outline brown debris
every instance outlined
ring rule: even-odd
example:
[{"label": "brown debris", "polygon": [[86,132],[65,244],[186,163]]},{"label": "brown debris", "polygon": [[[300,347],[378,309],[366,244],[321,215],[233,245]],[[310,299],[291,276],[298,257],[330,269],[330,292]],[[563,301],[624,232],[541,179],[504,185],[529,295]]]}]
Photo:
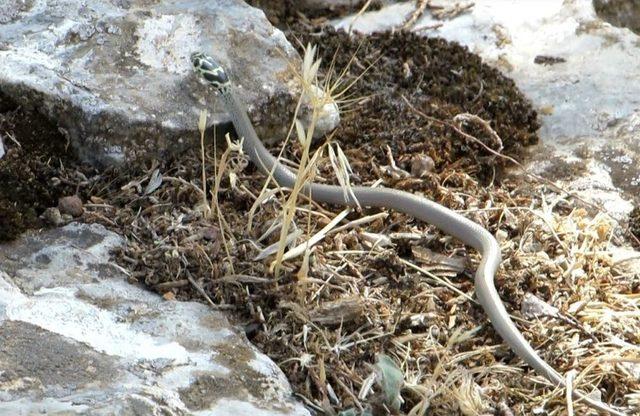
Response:
[{"label": "brown debris", "polygon": [[3,138],[6,153],[0,162],[0,242],[12,239],[28,229],[60,224],[57,220],[44,220],[41,216],[47,208],[56,206],[60,197],[89,189],[92,185],[82,179],[95,174],[94,170],[80,164],[65,138],[53,123],[35,111],[19,107],[0,92],[0,134]]},{"label": "brown debris", "polygon": [[[478,145],[464,142],[452,129],[436,124],[412,111],[413,107],[434,118],[451,122],[456,115],[470,113],[481,119],[490,121],[491,128],[504,140],[504,150],[507,154],[518,155],[523,147],[537,142],[536,132],[539,126],[536,113],[528,101],[516,89],[513,81],[501,75],[499,71],[481,63],[481,59],[460,45],[435,38],[425,38],[407,32],[371,34],[365,37],[350,35],[326,27],[318,34],[295,33],[304,42],[313,42],[321,45],[320,54],[327,66],[333,61],[336,68],[346,68],[354,54],[353,62],[345,76],[344,85],[358,78],[347,94],[351,99],[342,106],[347,111],[335,135],[341,142],[350,144],[346,155],[358,163],[357,153],[370,153],[370,163],[385,165],[387,161],[386,146],[396,155],[422,153],[432,158],[438,171],[454,165],[477,178],[491,178],[495,173],[495,168],[504,165],[504,161],[492,161]],[[493,147],[494,140],[479,123],[468,123],[467,132]],[[410,171],[410,159],[401,162],[400,167]],[[410,76],[406,77],[405,63],[410,67]]]},{"label": "brown debris", "polygon": [[351,324],[361,319],[365,311],[365,307],[362,301],[359,297],[351,297],[347,298],[343,298],[328,302],[324,302],[309,312],[309,318],[313,323],[329,326],[344,324]]},{"label": "brown debris", "polygon": [[435,167],[435,163],[432,158],[426,155],[414,155],[411,160],[411,174],[415,177],[426,177],[429,173],[433,171]]},{"label": "brown debris", "polygon": [[[360,11],[368,3],[367,10],[379,10],[382,6],[383,0],[355,0],[347,2],[343,1],[334,2],[331,0],[322,1],[304,0],[248,0],[247,3],[252,6],[263,10],[271,23],[278,28],[285,29],[293,25],[303,25],[307,27],[313,27],[325,23],[330,19],[335,18]],[[324,4],[324,8],[318,6]]]},{"label": "brown debris", "polygon": [[552,65],[566,62],[565,58],[543,55],[537,55],[534,59],[534,64]]},{"label": "brown debris", "polygon": [[475,2],[456,2],[452,4],[436,4],[431,1],[433,0],[417,0],[416,3],[415,9],[406,19],[402,27],[405,30],[411,29],[415,24],[424,14],[428,9],[435,19],[452,19],[468,11],[473,8]]},{"label": "brown debris", "polygon": [[73,217],[79,217],[83,214],[84,210],[82,200],[76,195],[71,196],[67,196],[63,197],[58,200],[58,208],[62,214],[67,214]]}]

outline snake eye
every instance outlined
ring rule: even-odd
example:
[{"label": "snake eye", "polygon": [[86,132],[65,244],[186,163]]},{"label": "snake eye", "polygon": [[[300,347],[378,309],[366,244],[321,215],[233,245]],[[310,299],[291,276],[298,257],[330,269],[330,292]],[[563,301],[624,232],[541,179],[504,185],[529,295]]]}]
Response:
[{"label": "snake eye", "polygon": [[195,68],[199,68],[201,64],[201,59],[203,56],[204,55],[200,52],[196,52],[191,54],[190,59],[192,63],[192,64]]}]

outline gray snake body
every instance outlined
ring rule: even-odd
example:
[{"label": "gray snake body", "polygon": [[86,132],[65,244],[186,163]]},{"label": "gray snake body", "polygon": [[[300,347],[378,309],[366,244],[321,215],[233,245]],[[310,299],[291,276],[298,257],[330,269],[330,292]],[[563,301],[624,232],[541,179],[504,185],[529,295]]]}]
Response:
[{"label": "gray snake body", "polygon": [[[402,191],[386,188],[374,188],[358,186],[352,187],[352,193],[347,193],[339,186],[309,183],[304,185],[303,192],[311,196],[316,201],[339,205],[376,207],[393,209],[434,225],[445,233],[454,237],[477,250],[483,256],[475,275],[475,291],[479,301],[495,329],[514,352],[539,374],[545,377],[555,385],[564,386],[565,382],[561,375],[556,371],[539,356],[522,335],[511,320],[494,286],[494,275],[501,261],[501,252],[497,241],[487,230],[461,215],[430,200]],[[221,96],[231,117],[238,136],[244,138],[243,149],[252,161],[265,174],[272,174],[275,180],[280,186],[292,188],[296,181],[296,174],[280,163],[265,147],[259,139],[247,114],[246,108],[234,93],[234,89],[223,68],[210,57],[200,53],[194,53],[191,58],[194,67]],[[574,397],[583,401],[593,408],[615,415],[624,416],[624,414],[599,401],[592,399],[575,390]]]}]

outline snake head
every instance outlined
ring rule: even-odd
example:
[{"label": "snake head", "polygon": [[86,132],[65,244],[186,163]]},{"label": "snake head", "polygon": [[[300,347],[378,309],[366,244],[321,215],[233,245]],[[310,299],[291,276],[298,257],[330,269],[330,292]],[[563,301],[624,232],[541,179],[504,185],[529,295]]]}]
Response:
[{"label": "snake head", "polygon": [[201,52],[196,52],[191,55],[191,61],[195,70],[203,76],[206,81],[216,89],[216,92],[224,92],[231,84],[223,67],[216,62],[213,58]]}]

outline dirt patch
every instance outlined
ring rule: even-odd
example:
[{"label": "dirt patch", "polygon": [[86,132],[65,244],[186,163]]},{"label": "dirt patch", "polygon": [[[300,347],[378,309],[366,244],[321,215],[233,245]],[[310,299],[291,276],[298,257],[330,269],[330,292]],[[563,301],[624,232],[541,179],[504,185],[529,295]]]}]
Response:
[{"label": "dirt patch", "polygon": [[[460,113],[471,113],[487,121],[503,140],[503,149],[507,154],[518,155],[523,146],[537,143],[538,117],[530,103],[518,90],[513,81],[505,77],[497,70],[485,65],[477,55],[472,54],[463,46],[437,38],[425,38],[406,32],[372,34],[366,37],[348,35],[344,32],[326,28],[320,33],[309,34],[295,33],[305,43],[314,42],[321,46],[320,52],[326,72],[333,61],[335,68],[348,68],[341,81],[344,86],[351,85],[347,92],[347,102],[342,107],[347,111],[335,134],[336,139],[350,149],[348,155],[353,160],[383,165],[389,163],[387,145],[395,155],[424,153],[433,159],[438,173],[454,165],[475,177],[487,180],[495,177],[496,169],[503,166],[503,160],[494,158],[479,144],[466,141],[447,125],[437,123],[417,113],[416,109],[434,119],[451,121]],[[487,145],[497,147],[484,129],[476,124],[464,125],[463,130],[480,139]],[[410,159],[398,158],[399,166],[409,171]],[[370,156],[363,160],[362,154]],[[365,174],[367,180],[374,178]]]},{"label": "dirt patch", "polygon": [[548,167],[544,171],[544,177],[554,182],[561,181],[567,181],[578,178],[585,174],[587,171],[587,167],[583,160],[569,161],[561,157],[556,156],[551,159]]},{"label": "dirt patch", "polygon": [[[255,398],[259,400],[263,398],[260,394],[264,394],[266,376],[255,372],[233,378],[225,377],[217,377],[209,375],[199,377],[187,388],[180,391],[180,399],[187,405],[189,409],[198,411],[210,409],[221,398],[229,399],[244,400]],[[250,392],[258,395],[250,396],[246,389],[248,385]]]},{"label": "dirt patch", "polygon": [[40,327],[25,322],[8,320],[0,323],[0,337],[3,341],[0,347],[0,362],[3,368],[0,374],[0,387],[5,391],[24,383],[23,388],[27,391],[34,389],[70,394],[80,387],[91,385],[97,388],[102,385],[108,385],[111,381],[120,377],[115,358],[104,354],[97,353],[85,345],[71,340],[61,335],[47,331]]},{"label": "dirt patch", "polygon": [[[214,348],[215,357],[221,364],[236,370],[236,374],[232,377],[217,377],[209,375],[199,377],[187,388],[180,390],[180,397],[191,410],[207,410],[221,398],[243,400],[255,399],[260,400],[271,400],[270,391],[272,380],[267,376],[253,369],[249,363],[256,357],[254,351],[249,347],[226,346],[221,345]],[[286,410],[284,404],[282,410]]]},{"label": "dirt patch", "polygon": [[[263,10],[269,21],[275,26],[281,29],[287,29],[293,26],[299,25],[302,20],[305,24],[311,27],[335,18],[359,11],[368,2],[365,0],[339,1],[328,1],[322,2],[314,1],[286,0],[248,0],[247,3],[252,6]],[[372,0],[365,10],[377,10],[382,7],[382,0]]]},{"label": "dirt patch", "polygon": [[631,212],[629,215],[629,224],[630,230],[636,237],[640,239],[640,207],[636,206]]},{"label": "dirt patch", "polygon": [[27,229],[44,227],[47,223],[39,218],[46,208],[56,206],[60,197],[76,193],[80,189],[79,183],[94,171],[88,167],[80,164],[65,138],[58,130],[56,125],[34,111],[27,111],[0,94],[0,131],[7,153],[0,161],[0,242],[10,240]]},{"label": "dirt patch", "polygon": [[640,2],[636,0],[593,0],[594,7],[598,16],[605,21],[615,26],[628,28],[634,32],[640,35]]},{"label": "dirt patch", "polygon": [[596,159],[604,164],[609,171],[613,185],[618,188],[623,190],[630,195],[637,195],[640,190],[640,178],[634,167],[638,166],[638,146],[632,142],[619,147],[610,146],[606,146],[596,155]]}]

